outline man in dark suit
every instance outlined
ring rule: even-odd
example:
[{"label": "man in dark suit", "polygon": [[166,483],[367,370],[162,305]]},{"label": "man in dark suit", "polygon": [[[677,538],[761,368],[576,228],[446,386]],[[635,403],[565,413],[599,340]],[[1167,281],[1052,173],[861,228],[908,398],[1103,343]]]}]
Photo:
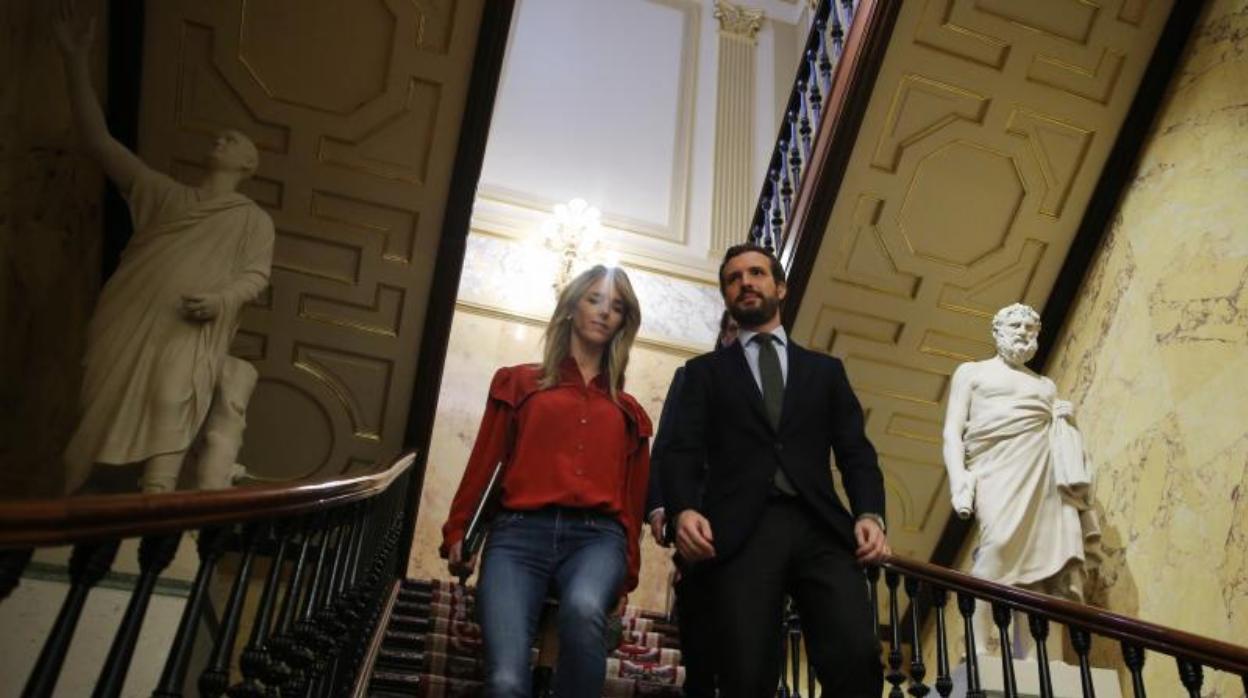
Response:
[{"label": "man in dark suit", "polygon": [[[685,696],[692,698],[711,698],[715,696],[713,613],[702,572],[689,564],[678,553],[672,557],[679,576],[674,586],[677,622],[681,638],[682,660],[686,670],[683,688]],[[672,529],[665,515],[659,471],[662,467],[675,427],[675,416],[679,411],[678,397],[683,387],[684,368],[680,367],[675,372],[662,408],[658,428],[651,449],[651,467],[646,507],[647,517],[655,543],[668,548],[672,543]],[[716,348],[735,342],[738,328],[736,322],[726,310],[721,318]]]},{"label": "man in dark suit", "polygon": [[[826,695],[842,698],[879,697],[883,682],[878,645],[861,564],[876,562],[889,552],[884,529],[884,488],[876,453],[865,435],[862,411],[839,359],[804,349],[787,339],[778,311],[787,291],[782,265],[767,250],[750,244],[729,248],[719,271],[721,294],[741,329],[736,343],[687,362],[674,435],[661,470],[667,515],[675,522],[677,548],[685,560],[703,565],[715,615],[717,672],[723,698],[758,698],[774,693],[779,676],[782,602],[786,593],[793,598],[802,619],[808,655]],[[848,510],[835,493],[830,463],[833,454],[849,499]]]}]

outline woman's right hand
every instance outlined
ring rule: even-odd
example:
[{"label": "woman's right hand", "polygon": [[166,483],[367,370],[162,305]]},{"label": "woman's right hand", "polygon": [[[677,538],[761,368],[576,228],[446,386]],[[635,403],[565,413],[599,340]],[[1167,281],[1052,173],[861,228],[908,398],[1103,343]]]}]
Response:
[{"label": "woman's right hand", "polygon": [[459,541],[450,546],[448,556],[448,569],[453,576],[462,579],[466,579],[472,575],[475,569],[477,558],[476,553],[466,561],[462,559],[462,548],[463,542]]}]

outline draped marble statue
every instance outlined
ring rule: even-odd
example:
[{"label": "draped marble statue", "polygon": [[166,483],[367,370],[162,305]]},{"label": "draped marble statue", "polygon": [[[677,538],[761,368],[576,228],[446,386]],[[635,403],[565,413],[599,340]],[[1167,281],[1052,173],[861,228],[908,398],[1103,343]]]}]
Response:
[{"label": "draped marble statue", "polygon": [[259,155],[253,143],[236,130],[219,134],[207,158],[208,172],[198,187],[186,186],[148,167],[109,134],[88,76],[86,53],[92,41],[93,23],[82,28],[69,4],[63,4],[53,29],[64,58],[74,123],[87,154],[97,161],[127,200],[135,229],[118,266],[103,288],[88,328],[79,422],[65,452],[67,492],[79,489],[97,465],[143,464],[142,489],[150,493],[175,489],[187,453],[197,440],[197,484],[204,488],[228,487],[241,440],[244,412],[257,378],[254,366],[227,355],[244,304],[256,298],[268,284],[274,237],[271,217],[235,189],[256,170]]},{"label": "draped marble statue", "polygon": [[[993,334],[998,354],[990,359],[960,364],[953,375],[943,433],[943,451],[955,511],[963,518],[977,517],[979,536],[970,573],[980,577],[1080,602],[1087,564],[1095,564],[1099,529],[1089,499],[1091,473],[1070,403],[1057,398],[1055,383],[1024,366],[1036,352],[1040,325],[1038,313],[1026,305],[1016,304],[1001,309],[993,319]],[[977,640],[981,647],[996,648],[994,634],[978,614]]]}]

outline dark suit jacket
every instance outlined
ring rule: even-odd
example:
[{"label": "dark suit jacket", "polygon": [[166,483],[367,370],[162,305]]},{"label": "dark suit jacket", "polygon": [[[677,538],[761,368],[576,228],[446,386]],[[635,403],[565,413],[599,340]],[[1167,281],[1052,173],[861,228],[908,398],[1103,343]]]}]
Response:
[{"label": "dark suit jacket", "polygon": [[[788,367],[780,427],[774,430],[768,419],[760,391],[750,371],[742,346],[738,343],[692,359],[686,365],[672,441],[666,452],[660,474],[669,519],[675,520],[684,509],[700,510],[710,521],[718,559],[727,559],[744,543],[768,503],[775,469],[781,466],[805,502],[834,531],[851,552],[856,548],[852,525],[857,515],[871,512],[883,516],[885,497],[876,451],[865,436],[863,414],[839,359],[804,349],[791,340],[787,343]],[[833,453],[851,504],[848,510],[835,492],[830,462]]]},{"label": "dark suit jacket", "polygon": [[651,465],[645,511],[646,516],[656,509],[664,506],[661,481],[658,471],[666,454],[675,430],[675,416],[678,412],[677,404],[684,380],[684,366],[676,369],[669,387],[662,409],[655,436],[651,446]]}]

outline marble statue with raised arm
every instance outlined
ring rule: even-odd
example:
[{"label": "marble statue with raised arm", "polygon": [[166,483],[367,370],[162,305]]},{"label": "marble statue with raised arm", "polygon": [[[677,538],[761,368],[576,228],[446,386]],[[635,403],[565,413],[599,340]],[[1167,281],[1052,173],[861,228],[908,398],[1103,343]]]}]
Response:
[{"label": "marble statue with raised arm", "polygon": [[115,272],[104,285],[88,328],[79,422],[65,453],[67,492],[81,487],[95,466],[142,464],[141,488],[149,493],[174,489],[188,451],[198,438],[198,486],[208,488],[227,487],[241,440],[244,411],[258,375],[250,364],[227,355],[244,304],[258,296],[268,283],[274,238],[272,219],[254,202],[236,191],[239,183],[254,173],[258,163],[257,148],[237,130],[219,133],[207,158],[208,172],[198,186],[186,186],[150,168],[110,135],[89,78],[87,54],[93,39],[94,23],[77,21],[71,1],[61,1],[53,27],[55,40],[64,58],[73,120],[82,146],[126,198],[135,228]]},{"label": "marble statue with raised arm", "polygon": [[[1071,403],[1057,398],[1055,383],[1024,366],[1036,353],[1040,322],[1038,314],[1027,305],[1013,304],[998,311],[991,324],[998,355],[990,359],[960,364],[953,374],[943,432],[943,451],[954,509],[961,518],[976,516],[979,536],[971,572],[976,576],[1076,601],[1082,601],[1085,570],[1085,547],[1095,543],[1100,534],[1089,501],[1090,474],[1081,439],[1075,428]],[[979,628],[976,641],[988,641],[988,637]]]}]

